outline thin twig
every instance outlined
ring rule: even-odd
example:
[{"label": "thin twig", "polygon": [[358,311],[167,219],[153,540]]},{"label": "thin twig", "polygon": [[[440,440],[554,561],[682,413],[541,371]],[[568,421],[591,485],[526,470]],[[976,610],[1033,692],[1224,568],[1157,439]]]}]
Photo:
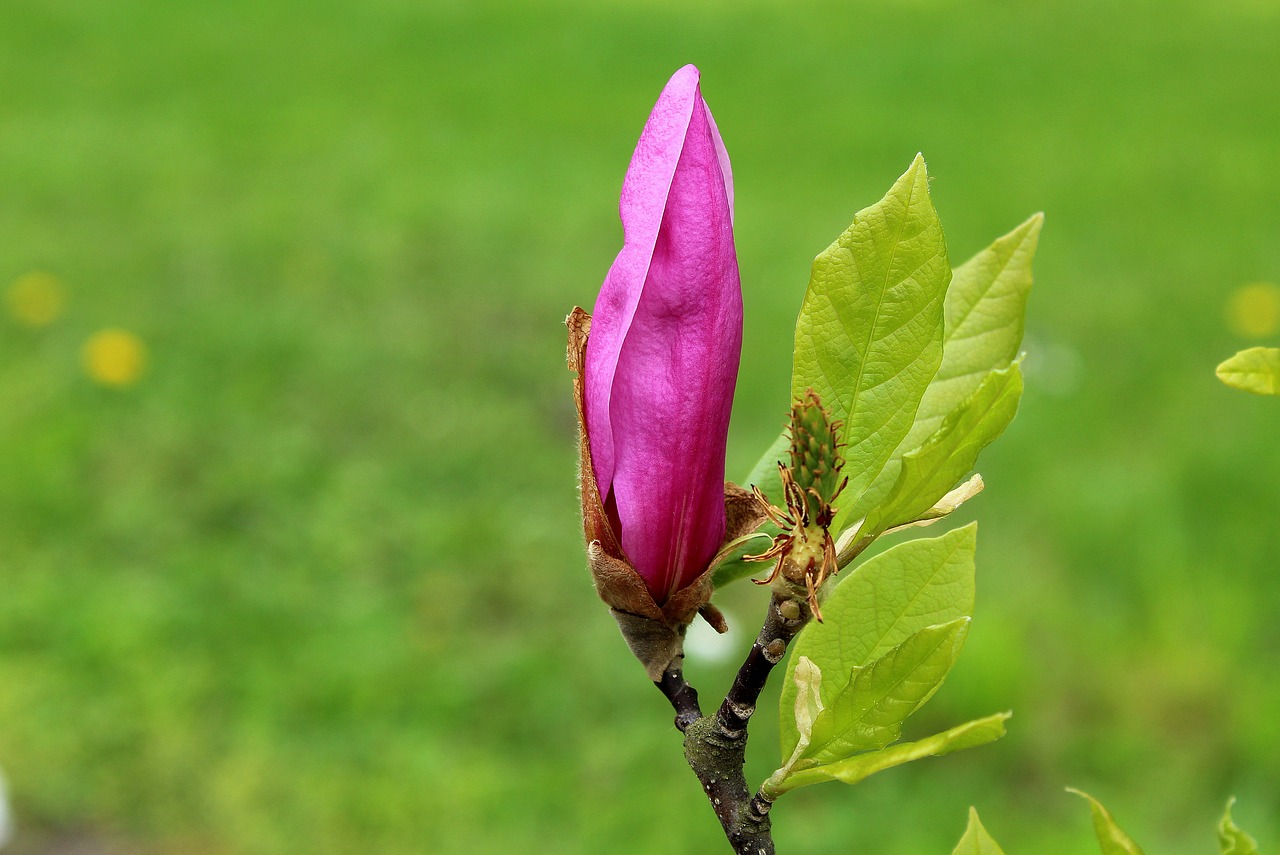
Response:
[{"label": "thin twig", "polygon": [[664,672],[660,681],[654,683],[669,701],[676,713],[674,725],[683,734],[693,722],[702,717],[697,692],[686,680],[682,671],[682,657],[678,657]]},{"label": "thin twig", "polygon": [[784,656],[789,643],[812,616],[804,596],[790,597],[779,594],[775,588],[762,629],[736,676],[733,684],[716,715],[717,723],[728,737],[745,730],[772,669]]}]

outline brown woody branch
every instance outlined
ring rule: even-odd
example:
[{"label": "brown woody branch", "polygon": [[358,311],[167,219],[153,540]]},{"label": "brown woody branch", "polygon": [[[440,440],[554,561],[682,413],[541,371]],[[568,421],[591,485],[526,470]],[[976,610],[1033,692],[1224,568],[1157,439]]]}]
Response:
[{"label": "brown woody branch", "polygon": [[685,734],[684,745],[686,759],[698,778],[736,855],[775,855],[769,815],[770,802],[759,795],[752,797],[747,786],[744,771],[748,726],[770,672],[784,656],[788,644],[812,616],[802,590],[780,592],[776,587],[762,628],[722,704],[712,716],[702,716],[695,691],[683,677],[680,659],[655,683],[676,710],[676,727]]}]

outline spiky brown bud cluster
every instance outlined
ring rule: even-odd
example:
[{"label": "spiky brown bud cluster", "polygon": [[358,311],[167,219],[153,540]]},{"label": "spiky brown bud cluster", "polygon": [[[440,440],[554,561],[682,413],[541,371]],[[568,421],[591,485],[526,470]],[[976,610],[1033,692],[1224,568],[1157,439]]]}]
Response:
[{"label": "spiky brown bud cluster", "polygon": [[781,530],[767,551],[748,560],[777,560],[768,579],[757,580],[758,584],[771,584],[781,576],[789,584],[803,586],[811,611],[819,622],[822,618],[816,595],[824,581],[838,571],[835,547],[829,528],[836,511],[832,504],[848,481],[841,474],[843,460],[839,452],[839,423],[833,420],[815,392],[811,389],[792,405],[790,428],[791,439],[791,467],[779,462],[784,508],[774,507],[758,488],[753,487],[755,495],[770,520]]}]

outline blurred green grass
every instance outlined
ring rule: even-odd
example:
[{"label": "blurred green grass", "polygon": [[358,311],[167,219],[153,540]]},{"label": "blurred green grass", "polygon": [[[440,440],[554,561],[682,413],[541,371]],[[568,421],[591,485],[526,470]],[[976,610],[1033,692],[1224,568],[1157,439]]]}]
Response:
[{"label": "blurred green grass", "polygon": [[[1050,4],[972,3],[494,3],[9,0],[0,9],[0,286],[34,269],[54,272],[68,291],[66,314],[43,330],[4,321],[0,361],[0,755],[28,841],[76,828],[146,848],[208,853],[719,851],[718,830],[681,758],[663,701],[643,680],[589,586],[577,537],[571,411],[560,321],[573,303],[589,305],[619,243],[616,190],[644,116],[669,73],[693,60],[734,160],[747,329],[729,472],[742,474],[776,432],[785,408],[791,328],[812,257],[923,150],[956,264],[1037,209],[1048,212],[1030,315],[1028,394],[1018,421],[983,459],[978,619],[965,656],[920,727],[1013,707],[1010,737],[994,747],[893,772],[850,791],[834,785],[797,793],[778,808],[780,848],[790,852],[950,852],[972,802],[1008,851],[1092,852],[1085,812],[1061,787],[1089,788],[1151,852],[1207,852],[1220,805],[1236,792],[1238,820],[1267,843],[1280,839],[1280,642],[1279,409],[1217,385],[1212,367],[1242,345],[1222,320],[1228,294],[1246,281],[1280,279],[1280,10],[1262,0]],[[131,390],[97,388],[79,367],[82,342],[104,326],[131,329],[149,346],[150,368]],[[774,768],[774,735],[763,720],[753,743],[753,776]],[[725,599],[743,626],[756,620],[759,593],[742,587]],[[693,664],[705,696],[724,690],[727,665]]]}]

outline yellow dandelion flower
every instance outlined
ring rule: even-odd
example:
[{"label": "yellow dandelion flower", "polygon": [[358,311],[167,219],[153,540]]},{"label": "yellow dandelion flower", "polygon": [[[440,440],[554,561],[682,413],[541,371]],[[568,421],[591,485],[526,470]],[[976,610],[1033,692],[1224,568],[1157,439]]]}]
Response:
[{"label": "yellow dandelion flower", "polygon": [[86,342],[83,349],[84,367],[90,378],[100,385],[118,388],[130,386],[136,383],[145,368],[147,360],[146,346],[136,334],[122,329],[104,329],[93,334]]},{"label": "yellow dandelion flower", "polygon": [[65,303],[65,293],[61,281],[53,274],[43,271],[31,271],[15,279],[9,288],[6,296],[9,311],[13,318],[23,325],[34,328],[47,326],[61,316]]},{"label": "yellow dandelion flower", "polygon": [[1226,306],[1226,318],[1228,326],[1235,334],[1247,338],[1261,338],[1273,335],[1280,330],[1280,286],[1266,282],[1256,282],[1241,286],[1232,292]]}]

